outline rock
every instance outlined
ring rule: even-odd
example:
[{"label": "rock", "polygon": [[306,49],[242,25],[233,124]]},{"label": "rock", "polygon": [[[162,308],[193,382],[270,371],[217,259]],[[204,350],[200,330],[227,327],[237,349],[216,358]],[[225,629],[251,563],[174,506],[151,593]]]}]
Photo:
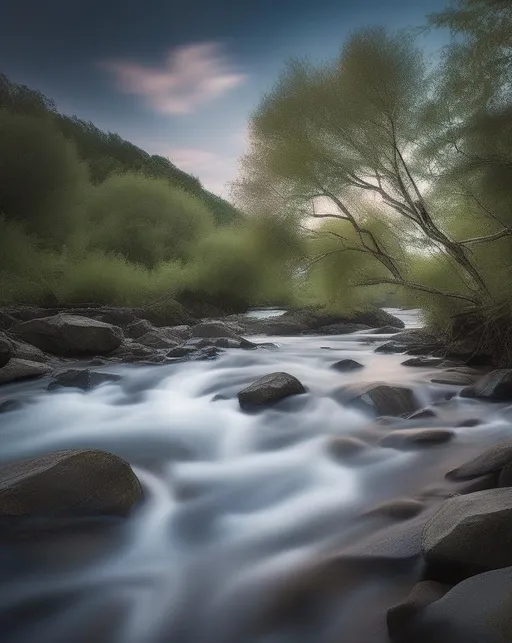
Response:
[{"label": "rock", "polygon": [[12,356],[13,352],[11,344],[8,340],[0,336],[0,368],[6,365],[9,360]]},{"label": "rock", "polygon": [[57,374],[48,386],[48,390],[53,390],[64,387],[71,387],[81,389],[85,391],[90,390],[104,383],[119,381],[121,376],[114,374],[103,372],[90,371],[89,369],[71,369]]},{"label": "rock", "polygon": [[18,410],[22,408],[23,404],[20,400],[14,399],[11,399],[0,402],[0,413],[4,413],[13,411]]},{"label": "rock", "polygon": [[509,487],[480,491],[466,495],[456,496],[445,501],[425,526],[422,536],[422,553],[428,563],[440,566],[445,565],[463,570],[466,575],[480,571],[495,569],[512,565],[512,491]]},{"label": "rock", "polygon": [[448,385],[461,386],[466,386],[474,382],[479,376],[478,372],[463,367],[461,368],[454,368],[447,370],[432,378],[430,382]]},{"label": "rock", "polygon": [[330,368],[339,372],[348,372],[361,369],[363,365],[356,361],[351,359],[344,359],[330,365],[329,369]]},{"label": "rock", "polygon": [[369,411],[376,416],[382,415],[389,416],[400,416],[407,413],[411,413],[418,409],[418,404],[412,390],[406,387],[398,386],[390,386],[385,384],[375,383],[371,384],[341,387],[334,392],[335,399],[347,406],[354,407],[367,412]]},{"label": "rock", "polygon": [[303,308],[288,311],[278,318],[281,321],[286,321],[293,320],[303,324],[310,329],[316,329],[327,326],[337,324],[357,324],[364,325],[370,328],[377,328],[385,326],[391,326],[399,328],[404,328],[404,323],[403,321],[381,309],[376,308],[365,311],[358,311],[347,314],[332,313],[321,309]]},{"label": "rock", "polygon": [[455,432],[448,429],[426,428],[424,429],[401,429],[393,431],[384,436],[378,443],[383,447],[389,447],[397,449],[403,449],[434,445],[444,443],[450,440],[455,436]]},{"label": "rock", "polygon": [[392,334],[400,332],[402,330],[403,326],[401,327],[389,325],[387,325],[375,329],[372,334]]},{"label": "rock", "polygon": [[44,364],[16,358],[11,358],[7,364],[0,369],[0,384],[8,383],[25,379],[36,378],[46,375],[51,371],[50,367]]},{"label": "rock", "polygon": [[397,520],[405,520],[417,516],[424,509],[424,505],[421,501],[408,498],[399,498],[393,500],[387,501],[375,506],[364,514],[366,516],[381,516]]},{"label": "rock", "polygon": [[14,356],[20,359],[37,362],[47,363],[51,357],[38,348],[26,342],[12,339],[11,342]]},{"label": "rock", "polygon": [[276,372],[264,376],[253,383],[238,393],[238,398],[240,406],[244,409],[259,406],[272,404],[289,396],[305,393],[306,389],[298,379],[288,373],[282,372]]},{"label": "rock", "polygon": [[43,350],[61,356],[75,356],[91,354],[98,355],[110,353],[121,345],[123,338],[123,334],[120,328],[106,323],[84,317],[61,313],[50,317],[34,319],[16,325],[14,330],[16,334],[29,343],[34,345]]},{"label": "rock", "polygon": [[221,401],[225,401],[231,399],[227,396],[222,394],[217,394],[213,396],[210,401],[213,402]]},{"label": "rock", "polygon": [[507,465],[502,469],[498,479],[498,483],[499,487],[512,487],[512,463]]},{"label": "rock", "polygon": [[441,364],[443,360],[441,358],[431,357],[414,357],[406,360],[402,363],[403,366],[412,367],[435,367]]},{"label": "rock", "polygon": [[387,624],[389,634],[392,640],[395,640],[414,617],[429,605],[442,598],[449,590],[452,586],[428,580],[417,583],[406,598],[400,603],[389,609],[387,613]]},{"label": "rock", "polygon": [[205,338],[232,338],[239,339],[238,335],[225,324],[218,322],[203,322],[192,327],[192,337]]},{"label": "rock", "polygon": [[329,439],[327,443],[327,450],[330,456],[337,460],[347,460],[359,454],[367,448],[367,444],[357,438],[346,436],[337,436]]},{"label": "rock", "polygon": [[128,514],[134,505],[142,499],[142,490],[139,482],[128,463],[113,454],[98,450],[77,449],[57,452],[0,466],[0,517],[44,517],[48,518],[109,515],[124,516]]},{"label": "rock", "polygon": [[421,355],[430,353],[441,347],[441,344],[438,337],[424,329],[408,329],[400,332],[395,335],[392,340],[376,348],[374,352],[395,353],[407,352],[409,354],[419,354]]},{"label": "rock", "polygon": [[457,584],[441,598],[432,602],[409,621],[399,633],[401,637],[396,639],[400,643],[508,643],[512,640],[512,620],[510,616],[510,606],[512,602],[512,567],[505,568],[476,575]]},{"label": "rock", "polygon": [[171,339],[162,334],[159,330],[152,330],[142,335],[137,338],[137,343],[149,348],[160,349],[169,349],[174,348],[178,346],[179,342]]},{"label": "rock", "polygon": [[279,318],[277,319],[260,320],[252,321],[248,326],[248,330],[252,331],[253,334],[258,334],[274,336],[292,336],[299,335],[309,328],[303,323],[291,320],[282,320]]},{"label": "rock", "polygon": [[505,442],[495,445],[482,453],[473,459],[460,466],[449,471],[446,475],[447,479],[456,481],[461,480],[467,480],[475,478],[499,471],[507,465],[512,463],[512,439]]},{"label": "rock", "polygon": [[460,394],[463,397],[472,397],[481,398],[498,401],[508,401],[512,400],[512,369],[499,369],[485,375],[481,378],[473,385],[463,389]]},{"label": "rock", "polygon": [[413,413],[407,416],[407,419],[415,420],[426,419],[436,418],[437,414],[431,409],[426,408]]},{"label": "rock", "polygon": [[466,428],[478,426],[484,424],[483,420],[475,418],[468,418],[470,419],[463,420],[457,423],[456,426],[459,427],[468,427]]},{"label": "rock", "polygon": [[480,366],[485,366],[492,365],[493,361],[493,357],[490,352],[480,351],[478,344],[470,339],[468,339],[448,343],[450,344],[444,349],[444,354],[446,358],[460,360],[469,365]]},{"label": "rock", "polygon": [[363,324],[349,323],[339,323],[320,327],[317,329],[310,329],[301,333],[303,335],[341,335],[364,331],[371,330],[371,327]]},{"label": "rock", "polygon": [[13,326],[16,321],[15,318],[8,314],[0,310],[0,330],[8,330]]},{"label": "rock", "polygon": [[218,347],[208,343],[202,347],[200,347],[192,341],[191,345],[187,342],[186,344],[173,349],[166,354],[168,358],[181,361],[190,360],[211,360],[216,358],[221,353],[221,349]]},{"label": "rock", "polygon": [[136,339],[147,333],[155,330],[155,327],[148,321],[144,319],[139,319],[134,321],[125,328],[125,333],[128,337]]},{"label": "rock", "polygon": [[169,337],[185,340],[189,339],[192,335],[191,327],[188,325],[182,324],[184,325],[171,326],[160,329],[169,333]]}]

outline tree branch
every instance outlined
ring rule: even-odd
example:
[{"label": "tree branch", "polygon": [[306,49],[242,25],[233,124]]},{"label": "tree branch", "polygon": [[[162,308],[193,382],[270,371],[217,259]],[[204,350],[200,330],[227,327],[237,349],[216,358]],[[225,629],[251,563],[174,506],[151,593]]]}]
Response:
[{"label": "tree branch", "polygon": [[463,295],[455,293],[446,292],[433,288],[405,280],[391,279],[374,279],[355,284],[357,286],[370,286],[388,284],[402,286],[411,289],[429,293],[430,294],[462,300],[473,304],[478,307],[479,303],[479,300]]}]

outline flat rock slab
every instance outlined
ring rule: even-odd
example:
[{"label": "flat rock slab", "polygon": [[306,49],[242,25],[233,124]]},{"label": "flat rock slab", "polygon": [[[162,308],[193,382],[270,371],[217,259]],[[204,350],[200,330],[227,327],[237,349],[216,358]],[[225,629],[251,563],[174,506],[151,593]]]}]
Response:
[{"label": "flat rock slab", "polygon": [[485,375],[472,385],[462,390],[460,394],[463,397],[470,397],[481,398],[496,401],[507,401],[512,400],[512,369],[499,369]]},{"label": "flat rock slab", "polygon": [[52,369],[48,366],[40,362],[34,362],[27,360],[15,358],[11,358],[0,370],[0,384],[8,383],[26,379],[41,377],[50,373]]},{"label": "flat rock slab", "polygon": [[296,377],[284,372],[276,372],[267,375],[259,379],[238,393],[238,398],[241,408],[248,408],[272,404],[289,396],[301,394],[307,392],[302,383]]},{"label": "flat rock slab", "polygon": [[422,535],[422,552],[426,561],[438,565],[446,565],[467,571],[467,575],[476,571],[484,571],[512,565],[512,489],[508,488],[481,491],[447,499],[425,526]]},{"label": "flat rock slab", "polygon": [[385,447],[389,447],[397,449],[408,449],[428,446],[432,446],[448,442],[455,437],[455,432],[449,429],[427,428],[422,429],[401,429],[393,431],[384,436],[379,442],[380,446]]},{"label": "flat rock slab", "polygon": [[48,390],[54,390],[60,388],[67,387],[78,388],[85,391],[90,390],[104,383],[120,381],[121,376],[109,373],[92,371],[88,369],[70,369],[70,370],[57,374],[53,379],[48,386]]},{"label": "flat rock slab", "polygon": [[434,367],[438,366],[443,362],[442,358],[428,357],[412,357],[402,362],[402,366],[413,367]]},{"label": "flat rock slab", "polygon": [[15,327],[13,332],[25,341],[45,351],[61,356],[99,355],[110,353],[120,346],[123,340],[123,332],[119,327],[89,318],[61,313],[54,316],[30,320],[19,324]]},{"label": "flat rock slab", "polygon": [[462,465],[451,470],[446,474],[446,478],[455,481],[475,478],[499,471],[507,465],[512,463],[512,440],[510,440],[493,446],[471,460]]},{"label": "flat rock slab", "polygon": [[61,451],[17,462],[0,467],[0,517],[40,517],[44,518],[106,515],[125,516],[142,497],[141,485],[128,463],[113,454],[98,450],[78,450]]}]

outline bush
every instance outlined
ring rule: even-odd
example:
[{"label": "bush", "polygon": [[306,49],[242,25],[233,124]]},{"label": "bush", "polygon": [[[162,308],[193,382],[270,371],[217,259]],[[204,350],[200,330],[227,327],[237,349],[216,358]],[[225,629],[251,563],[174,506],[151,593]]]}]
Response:
[{"label": "bush", "polygon": [[91,191],[87,206],[87,212],[90,228],[90,244],[92,248],[97,249],[126,258],[128,261],[152,268],[161,262],[176,258],[185,259],[189,254],[191,245],[199,236],[208,232],[213,227],[212,218],[206,207],[195,198],[178,188],[170,187],[167,181],[152,179],[136,174],[125,174],[111,177]]},{"label": "bush", "polygon": [[12,114],[0,109],[0,213],[9,221],[22,224],[29,233],[37,233],[42,239],[61,245],[67,236],[79,223],[79,205],[87,179],[86,167],[80,163],[73,145],[58,131],[49,119]]}]

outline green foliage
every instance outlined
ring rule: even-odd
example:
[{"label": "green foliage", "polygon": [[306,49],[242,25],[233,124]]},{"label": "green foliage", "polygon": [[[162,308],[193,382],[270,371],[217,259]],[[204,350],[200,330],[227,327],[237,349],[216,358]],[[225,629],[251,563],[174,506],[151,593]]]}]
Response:
[{"label": "green foliage", "polygon": [[72,143],[59,133],[49,119],[13,114],[5,110],[0,110],[0,213],[9,220],[24,225],[29,232],[35,233],[48,240],[63,241],[72,229],[79,225],[79,206],[86,184],[87,176],[85,168],[79,161]]},{"label": "green foliage", "polygon": [[164,180],[149,179],[141,175],[125,174],[111,177],[91,191],[86,208],[91,232],[90,241],[91,246],[107,252],[125,257],[129,261],[142,264],[151,269],[159,263],[173,259],[186,259],[189,253],[190,245],[212,228],[212,217],[208,210],[199,200],[178,188],[171,189]]}]

